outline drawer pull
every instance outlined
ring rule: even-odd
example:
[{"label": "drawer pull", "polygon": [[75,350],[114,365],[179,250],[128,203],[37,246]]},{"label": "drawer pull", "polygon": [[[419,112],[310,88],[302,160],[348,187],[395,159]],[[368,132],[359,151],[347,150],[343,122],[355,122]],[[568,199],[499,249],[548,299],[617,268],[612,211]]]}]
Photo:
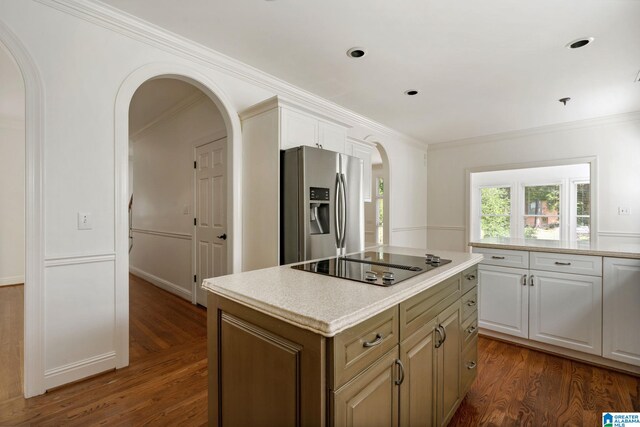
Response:
[{"label": "drawer pull", "polygon": [[467,329],[467,333],[470,334],[474,333],[476,331],[477,327],[475,326],[476,325],[472,326]]},{"label": "drawer pull", "polygon": [[527,275],[525,275],[527,274],[523,275],[522,280],[522,285],[525,286],[527,285]]},{"label": "drawer pull", "polygon": [[530,286],[532,286],[533,288],[534,284],[534,275],[531,275],[530,278]]},{"label": "drawer pull", "polygon": [[383,339],[382,335],[378,333],[373,341],[366,341],[363,343],[363,347],[367,348],[376,346],[382,343]]},{"label": "drawer pull", "polygon": [[555,264],[561,266],[570,266],[571,264],[571,262],[560,262],[556,261]]},{"label": "drawer pull", "polygon": [[470,275],[466,275],[466,279],[471,281],[476,279],[476,275],[472,274],[468,274]]},{"label": "drawer pull", "polygon": [[470,307],[475,306],[477,302],[474,300],[469,300],[466,305]]},{"label": "drawer pull", "polygon": [[503,260],[506,258],[503,256],[494,256],[496,255],[492,256],[492,259]]},{"label": "drawer pull", "polygon": [[476,368],[477,364],[475,361],[471,361],[466,364],[467,369],[471,370]]}]

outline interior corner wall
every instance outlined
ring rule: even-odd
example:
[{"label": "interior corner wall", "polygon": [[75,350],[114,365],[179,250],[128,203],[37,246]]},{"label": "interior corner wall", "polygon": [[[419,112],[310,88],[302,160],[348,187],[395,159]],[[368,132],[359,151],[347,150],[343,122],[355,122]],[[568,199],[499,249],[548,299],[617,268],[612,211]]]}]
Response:
[{"label": "interior corner wall", "polygon": [[14,284],[24,283],[25,227],[25,139],[24,122],[7,124],[0,120],[0,258],[0,286]]},{"label": "interior corner wall", "polygon": [[[591,180],[597,191],[597,237],[600,241],[611,240],[621,240],[633,243],[640,242],[640,154],[640,120],[631,120],[599,125],[597,121],[578,128],[570,128],[549,132],[522,133],[516,137],[491,140],[448,147],[444,145],[428,151],[428,246],[435,249],[466,250],[465,242],[469,232],[466,227],[466,170],[475,168],[596,156],[597,160],[597,176]],[[618,206],[630,207],[632,214],[625,216],[618,215]]]},{"label": "interior corner wall", "polygon": [[194,215],[193,168],[195,143],[211,142],[208,138],[218,139],[226,135],[226,128],[220,112],[210,99],[204,96],[187,109],[156,124],[137,135],[130,141],[132,152],[132,188],[134,199],[132,212],[133,246],[130,255],[130,272],[170,292],[189,300],[193,298],[193,219]]}]

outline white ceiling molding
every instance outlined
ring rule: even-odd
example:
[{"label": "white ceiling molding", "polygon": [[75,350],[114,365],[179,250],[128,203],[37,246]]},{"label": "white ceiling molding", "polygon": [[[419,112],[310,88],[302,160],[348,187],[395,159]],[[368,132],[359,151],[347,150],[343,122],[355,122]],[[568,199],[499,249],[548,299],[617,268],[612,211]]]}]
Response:
[{"label": "white ceiling molding", "polygon": [[428,151],[434,151],[451,148],[497,141],[521,138],[533,135],[558,132],[597,126],[602,126],[630,122],[640,120],[640,111],[632,112],[608,116],[550,125],[501,133],[437,143],[428,144]]},{"label": "white ceiling molding", "polygon": [[161,123],[168,121],[176,117],[177,115],[194,107],[204,100],[209,98],[201,91],[199,91],[177,102],[172,106],[154,118],[152,120],[130,135],[130,140],[134,141],[142,136]]},{"label": "white ceiling molding", "polygon": [[142,42],[176,55],[216,69],[232,76],[276,93],[281,96],[285,96],[291,100],[307,106],[316,112],[350,124],[365,127],[382,136],[401,141],[425,149],[426,142],[419,140],[325,99],[288,83],[276,77],[193,41],[95,0],[34,0],[40,3]]},{"label": "white ceiling molding", "polygon": [[351,125],[335,119],[334,117],[320,114],[315,110],[309,108],[305,105],[277,95],[243,110],[239,114],[241,120],[245,120],[249,118],[270,110],[279,106],[289,107],[297,110],[301,110],[327,121],[335,123],[348,128],[352,127]]}]

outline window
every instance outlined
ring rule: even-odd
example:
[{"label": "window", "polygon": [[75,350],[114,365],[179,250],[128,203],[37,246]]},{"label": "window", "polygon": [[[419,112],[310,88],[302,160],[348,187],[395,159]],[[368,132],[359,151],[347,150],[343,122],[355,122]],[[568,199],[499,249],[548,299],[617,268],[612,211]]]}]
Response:
[{"label": "window", "polygon": [[523,232],[524,238],[531,239],[560,240],[561,235],[560,200],[560,185],[537,185],[537,186],[524,186],[524,227]]},{"label": "window", "polygon": [[511,189],[508,187],[486,187],[480,189],[481,207],[481,221],[480,238],[495,237],[509,237],[511,225]]},{"label": "window", "polygon": [[384,182],[383,178],[379,177],[376,180],[376,189],[375,193],[376,209],[376,238],[377,244],[383,245],[384,241],[384,198],[383,200],[384,192]]},{"label": "window", "polygon": [[591,223],[590,214],[591,210],[590,187],[590,183],[586,182],[578,183],[578,182],[574,184],[575,199],[576,217],[574,232],[575,234],[575,240],[586,241],[590,241],[590,221]]}]

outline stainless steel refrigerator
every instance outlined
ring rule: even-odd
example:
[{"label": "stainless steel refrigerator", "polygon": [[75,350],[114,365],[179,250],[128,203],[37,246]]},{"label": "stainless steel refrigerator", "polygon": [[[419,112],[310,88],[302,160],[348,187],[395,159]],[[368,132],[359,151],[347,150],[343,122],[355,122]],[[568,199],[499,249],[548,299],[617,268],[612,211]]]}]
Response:
[{"label": "stainless steel refrigerator", "polygon": [[313,147],[303,146],[281,152],[281,264],[285,264],[345,254],[364,250],[364,210],[362,190],[363,172],[362,160],[352,156]]}]

